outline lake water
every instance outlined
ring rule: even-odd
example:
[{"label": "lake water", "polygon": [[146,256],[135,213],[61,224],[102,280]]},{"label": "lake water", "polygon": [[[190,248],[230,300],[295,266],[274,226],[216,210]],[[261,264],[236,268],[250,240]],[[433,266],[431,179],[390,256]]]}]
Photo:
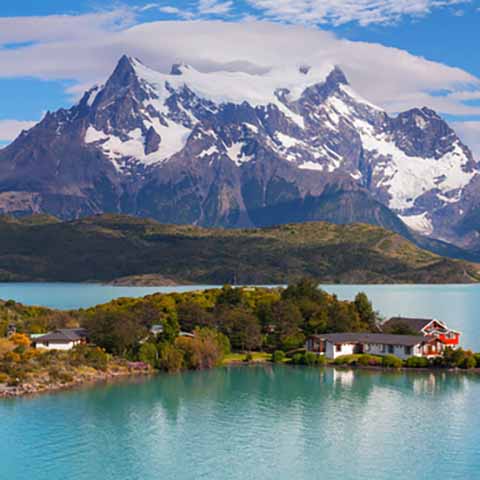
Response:
[{"label": "lake water", "polygon": [[19,480],[127,480],[199,480],[302,480],[306,479],[337,480],[428,480],[437,478],[470,480],[480,478],[480,416],[478,412],[480,393],[480,377],[475,375],[386,373],[279,366],[227,368],[169,376],[162,375],[152,380],[99,387],[27,399],[0,401],[0,478]]},{"label": "lake water", "polygon": [[[328,291],[336,294],[342,299],[352,299],[360,291],[365,291],[372,300],[375,308],[386,317],[401,315],[405,316],[434,317],[445,321],[453,328],[460,330],[463,334],[461,340],[464,347],[480,351],[480,285],[370,285],[366,286],[346,285],[331,285],[323,287]],[[92,306],[123,296],[142,296],[156,292],[188,291],[186,290],[209,288],[205,286],[171,287],[121,287],[93,284],[57,284],[35,283],[31,284],[7,283],[0,283],[0,299],[12,299],[30,305],[42,305],[54,308],[67,309]]]}]

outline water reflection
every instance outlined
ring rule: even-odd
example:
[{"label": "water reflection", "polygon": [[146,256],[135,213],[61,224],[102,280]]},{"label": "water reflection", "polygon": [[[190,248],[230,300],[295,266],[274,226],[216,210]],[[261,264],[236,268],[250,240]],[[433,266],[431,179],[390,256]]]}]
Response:
[{"label": "water reflection", "polygon": [[0,478],[54,480],[69,476],[80,480],[96,478],[99,471],[105,480],[123,478],[148,480],[157,478],[194,479],[277,479],[336,478],[349,479],[432,478],[440,470],[446,478],[474,478],[480,467],[478,403],[479,379],[476,375],[450,374],[443,372],[408,373],[343,369],[266,366],[222,368],[210,371],[160,376],[154,379],[0,404]]}]

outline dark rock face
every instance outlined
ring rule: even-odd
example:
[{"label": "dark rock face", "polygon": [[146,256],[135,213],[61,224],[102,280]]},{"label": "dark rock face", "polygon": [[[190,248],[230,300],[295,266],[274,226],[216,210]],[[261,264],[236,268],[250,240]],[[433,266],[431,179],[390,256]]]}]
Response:
[{"label": "dark rock face", "polygon": [[203,74],[183,64],[174,65],[169,75],[151,71],[137,60],[124,56],[104,86],[92,88],[72,109],[47,114],[41,122],[0,152],[0,212],[20,215],[44,212],[68,219],[104,212],[120,212],[155,218],[163,222],[232,227],[323,220],[340,223],[365,222],[380,225],[409,237],[410,233],[405,223],[421,233],[462,245],[476,246],[475,230],[480,227],[478,208],[478,167],[469,151],[445,122],[434,112],[426,108],[409,110],[393,118],[355,94],[342,71],[337,66],[321,77],[314,68],[304,65],[289,75],[294,81],[269,75],[267,90],[264,77],[219,73]]}]

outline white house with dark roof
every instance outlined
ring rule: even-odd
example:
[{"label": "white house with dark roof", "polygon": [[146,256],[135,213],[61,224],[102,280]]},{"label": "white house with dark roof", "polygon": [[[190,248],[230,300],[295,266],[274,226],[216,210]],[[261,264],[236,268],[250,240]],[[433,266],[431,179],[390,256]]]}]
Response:
[{"label": "white house with dark roof", "polygon": [[74,329],[59,329],[36,338],[32,340],[36,349],[60,350],[70,350],[80,344],[87,342],[87,330],[80,328]]},{"label": "white house with dark roof", "polygon": [[406,359],[413,356],[430,358],[443,354],[445,346],[440,339],[432,336],[416,335],[398,335],[378,333],[333,333],[331,334],[323,334],[313,335],[308,338],[305,346],[307,351],[326,356],[327,358],[334,359],[340,356],[354,354],[389,355],[394,355],[402,359]]}]

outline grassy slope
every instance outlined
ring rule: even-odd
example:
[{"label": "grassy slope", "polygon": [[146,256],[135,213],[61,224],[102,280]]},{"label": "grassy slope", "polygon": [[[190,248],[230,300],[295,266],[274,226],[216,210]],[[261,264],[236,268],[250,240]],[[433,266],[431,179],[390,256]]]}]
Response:
[{"label": "grassy slope", "polygon": [[307,274],[323,282],[368,283],[408,282],[425,283],[460,283],[480,280],[480,265],[443,258],[419,248],[397,235],[381,228],[362,224],[336,225],[322,222],[288,225],[263,229],[237,230],[210,229],[188,226],[162,225],[154,221],[117,215],[104,215],[74,222],[60,223],[49,217],[33,220],[17,221],[6,218],[0,219],[0,280],[107,281],[131,275],[156,274],[181,282],[210,283],[218,284],[232,282],[235,277],[238,283],[287,283]]}]

